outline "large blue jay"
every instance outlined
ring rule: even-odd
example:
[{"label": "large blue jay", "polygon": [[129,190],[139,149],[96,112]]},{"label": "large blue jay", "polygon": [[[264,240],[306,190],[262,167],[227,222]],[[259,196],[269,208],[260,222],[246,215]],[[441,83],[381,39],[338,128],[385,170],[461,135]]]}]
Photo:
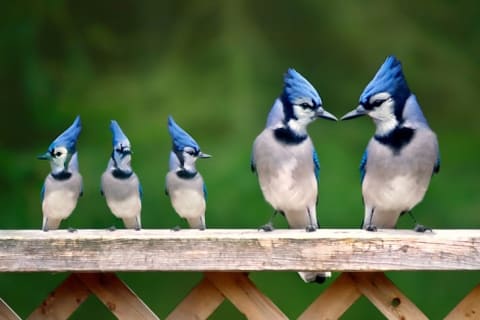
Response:
[{"label": "large blue jay", "polygon": [[186,219],[191,228],[202,230],[206,228],[205,218],[206,202],[206,188],[202,177],[196,169],[195,163],[198,158],[210,158],[211,156],[201,152],[199,145],[190,135],[175,123],[174,119],[170,116],[168,119],[168,127],[172,140],[172,150],[170,154],[169,167],[169,171],[166,176],[166,194],[170,197],[172,206],[180,217]]},{"label": "large blue jay", "polygon": [[[363,228],[370,231],[374,231],[378,228],[394,228],[400,215],[409,211],[423,199],[432,175],[438,172],[440,167],[439,148],[436,135],[429,127],[414,94],[412,94],[403,75],[401,63],[393,56],[389,56],[360,96],[359,106],[342,117],[342,121],[367,114],[375,121],[376,129],[375,133],[368,144],[360,165],[363,198],[365,210],[363,222]],[[429,229],[417,224],[415,230],[421,232]]]},{"label": "large blue jay", "polygon": [[[273,217],[278,212],[285,216],[290,228],[301,228],[310,231],[314,231],[318,228],[316,210],[318,187],[319,161],[312,142],[307,132],[307,126],[319,117],[336,121],[337,118],[323,109],[321,99],[315,88],[301,75],[293,69],[289,69],[285,75],[283,92],[276,100],[268,116],[266,127],[257,137],[254,142],[251,163],[252,170],[257,173],[261,190],[265,199],[275,209]],[[299,275],[307,282],[322,282],[326,279],[324,273],[303,273]],[[273,230],[271,218],[269,223],[261,228],[266,231]]]},{"label": "large blue jay", "polygon": [[83,189],[82,177],[79,172],[78,160],[77,156],[76,145],[78,137],[81,131],[81,124],[80,117],[77,116],[72,125],[54,140],[50,145],[46,153],[38,156],[39,159],[45,160],[49,160],[51,167],[51,172],[46,178],[41,191],[41,195],[43,216],[42,230],[46,231],[51,230],[58,229],[62,220],[68,218],[77,205],[78,198],[82,195]]},{"label": "large blue jay", "polygon": [[106,171],[102,174],[101,181],[101,193],[105,196],[107,204],[112,212],[115,216],[122,219],[126,228],[140,230],[141,228],[141,207],[142,189],[138,178],[131,166],[131,156],[132,154],[130,142],[116,121],[112,119],[110,127],[113,137],[112,141],[113,149]]}]

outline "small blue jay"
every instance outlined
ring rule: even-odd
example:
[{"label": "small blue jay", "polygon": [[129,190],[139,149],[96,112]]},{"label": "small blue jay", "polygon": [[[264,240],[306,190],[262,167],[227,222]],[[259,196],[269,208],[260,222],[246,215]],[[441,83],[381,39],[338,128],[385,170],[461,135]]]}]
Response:
[{"label": "small blue jay", "polygon": [[187,220],[191,228],[203,230],[206,228],[205,218],[206,202],[206,187],[202,177],[196,169],[195,163],[198,158],[210,158],[211,156],[201,152],[199,145],[191,136],[175,123],[173,118],[169,115],[168,122],[168,127],[172,140],[172,150],[170,154],[169,167],[169,171],[166,176],[166,194],[170,197],[172,205],[179,216]]},{"label": "small blue jay", "polygon": [[102,174],[101,181],[101,192],[105,197],[108,206],[115,216],[122,219],[126,228],[140,230],[141,228],[141,208],[142,188],[138,178],[131,168],[131,156],[132,154],[130,142],[116,121],[112,120],[109,126],[113,136],[112,142],[113,150],[106,171]]},{"label": "small blue jay", "polygon": [[[375,76],[366,87],[360,97],[359,106],[342,117],[342,121],[367,114],[376,123],[376,130],[365,151],[360,165],[362,190],[365,211],[362,226],[365,230],[374,231],[378,228],[395,228],[399,216],[408,212],[423,199],[431,178],[433,174],[438,172],[440,168],[439,148],[436,135],[429,127],[415,96],[410,90],[403,74],[401,63],[393,56],[389,56],[380,68]],[[430,229],[417,224],[414,230],[422,232]]]},{"label": "small blue jay", "polygon": [[83,184],[82,177],[79,172],[78,160],[76,148],[76,144],[81,130],[81,124],[80,117],[77,116],[72,125],[54,140],[50,145],[46,153],[38,156],[38,159],[45,160],[49,160],[51,167],[51,172],[46,178],[41,191],[41,195],[43,216],[42,231],[58,229],[62,220],[68,218],[77,205],[78,198],[83,194]]},{"label": "small blue jay", "polygon": [[[322,101],[316,89],[300,74],[293,69],[289,69],[285,75],[283,92],[276,100],[268,116],[265,129],[258,135],[254,142],[251,163],[252,171],[257,173],[261,190],[265,199],[275,210],[269,223],[261,227],[266,231],[272,231],[272,220],[276,213],[280,212],[286,218],[290,228],[300,228],[315,232],[318,226],[317,222],[316,209],[318,190],[319,161],[312,142],[307,132],[307,126],[319,117],[336,121],[336,117],[322,108]],[[324,282],[326,273],[301,272],[300,275],[305,282]]]}]

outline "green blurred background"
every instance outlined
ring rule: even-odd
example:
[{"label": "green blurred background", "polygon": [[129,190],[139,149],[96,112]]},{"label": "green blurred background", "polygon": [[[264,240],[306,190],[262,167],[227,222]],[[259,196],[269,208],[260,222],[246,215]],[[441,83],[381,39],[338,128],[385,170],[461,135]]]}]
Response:
[{"label": "green blurred background", "polygon": [[[110,119],[117,119],[132,143],[134,152],[133,165],[144,187],[142,220],[145,228],[170,228],[182,222],[173,211],[163,190],[170,144],[165,120],[170,113],[199,143],[203,150],[215,158],[197,163],[209,189],[207,223],[210,228],[254,228],[266,222],[273,210],[263,199],[255,176],[250,173],[249,162],[252,141],[263,128],[268,111],[281,90],[283,74],[289,66],[296,68],[318,89],[327,110],[339,116],[354,108],[361,92],[388,54],[395,54],[403,63],[406,76],[440,142],[442,161],[441,173],[434,177],[426,197],[414,212],[421,222],[434,228],[480,228],[480,204],[478,200],[480,140],[478,97],[480,70],[480,4],[476,1],[215,1],[155,1],[142,3],[129,1],[32,1],[3,3],[0,15],[0,71],[2,115],[0,119],[0,173],[1,229],[39,229],[41,224],[40,189],[50,166],[36,159],[36,155],[45,151],[51,141],[71,123],[77,114],[82,116],[83,129],[78,145],[81,172],[84,178],[84,194],[72,216],[61,225],[65,228],[104,228],[122,225],[109,211],[99,192],[100,176],[106,166],[111,150]],[[308,127],[322,165],[318,213],[320,223],[323,228],[359,228],[363,213],[360,192],[358,165],[365,146],[374,129],[372,122],[366,118],[344,123],[319,120]],[[432,319],[442,318],[480,279],[480,272],[396,272],[388,275]],[[202,276],[198,273],[125,273],[119,274],[160,317],[166,316]],[[256,284],[291,318],[296,318],[328,285],[306,285],[293,272],[251,274]],[[0,296],[24,318],[68,275],[39,273],[35,274],[0,274]],[[382,315],[363,297],[345,314],[344,319],[383,319]],[[93,314],[98,319],[114,318],[96,298],[89,298],[74,315],[72,319],[84,319]],[[215,312],[211,319],[240,319],[244,318],[228,301]],[[400,228],[412,228],[409,217],[401,219]],[[282,218],[276,218],[276,226],[287,227]]]}]

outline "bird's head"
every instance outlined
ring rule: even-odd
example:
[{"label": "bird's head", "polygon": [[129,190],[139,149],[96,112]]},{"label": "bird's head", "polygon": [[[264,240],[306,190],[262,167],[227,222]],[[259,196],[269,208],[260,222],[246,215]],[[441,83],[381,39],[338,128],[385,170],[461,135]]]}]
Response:
[{"label": "bird's head", "polygon": [[366,114],[370,116],[378,125],[384,123],[397,123],[402,121],[402,115],[405,104],[411,93],[408,86],[402,71],[402,67],[400,61],[393,56],[388,56],[385,61],[369,84],[365,88],[360,97],[358,107],[345,115],[340,119],[345,120],[352,119]]},{"label": "bird's head", "polygon": [[81,131],[81,121],[79,116],[77,116],[72,125],[56,138],[50,145],[47,151],[43,154],[38,156],[37,158],[43,160],[49,160],[52,168],[52,173],[58,173],[63,171],[67,169],[70,160],[72,155],[76,152],[76,145],[79,135]]},{"label": "bird's head", "polygon": [[168,121],[168,127],[170,135],[172,139],[172,150],[178,159],[180,167],[191,171],[195,171],[195,161],[199,158],[210,158],[211,156],[207,154],[201,152],[200,147],[196,141],[174,121],[173,117],[169,116]]},{"label": "bird's head", "polygon": [[113,161],[115,168],[125,172],[131,172],[131,154],[132,154],[130,142],[127,136],[123,132],[117,121],[111,119],[110,125],[110,129],[112,133],[112,143],[113,149],[111,157]]},{"label": "bird's head", "polygon": [[287,125],[290,121],[292,124],[305,129],[307,125],[319,117],[336,121],[336,117],[322,108],[322,101],[317,91],[302,75],[290,67],[287,71],[284,77],[284,86],[281,98],[284,108],[284,121]]}]

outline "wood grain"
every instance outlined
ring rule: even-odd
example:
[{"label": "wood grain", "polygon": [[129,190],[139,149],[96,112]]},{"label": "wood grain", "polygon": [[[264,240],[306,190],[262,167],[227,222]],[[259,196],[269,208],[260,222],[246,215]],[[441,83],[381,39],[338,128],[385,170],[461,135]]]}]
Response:
[{"label": "wood grain", "polygon": [[474,319],[480,319],[480,283],[449,313],[445,319],[446,320]]},{"label": "wood grain", "polygon": [[5,320],[20,320],[21,318],[6,304],[4,300],[0,298],[0,319]]},{"label": "wood grain", "polygon": [[99,230],[79,230],[73,233],[63,230],[45,232],[33,230],[0,230],[0,272],[65,271],[79,272],[113,271],[257,271],[268,270],[313,271],[317,270],[348,271],[432,270],[480,270],[480,230],[437,230],[425,233],[395,230],[381,230],[377,232],[368,232],[363,230],[323,229],[309,233],[302,230],[278,230],[266,233],[255,230],[223,229],[170,231],[171,230],[119,230],[115,231]]}]

